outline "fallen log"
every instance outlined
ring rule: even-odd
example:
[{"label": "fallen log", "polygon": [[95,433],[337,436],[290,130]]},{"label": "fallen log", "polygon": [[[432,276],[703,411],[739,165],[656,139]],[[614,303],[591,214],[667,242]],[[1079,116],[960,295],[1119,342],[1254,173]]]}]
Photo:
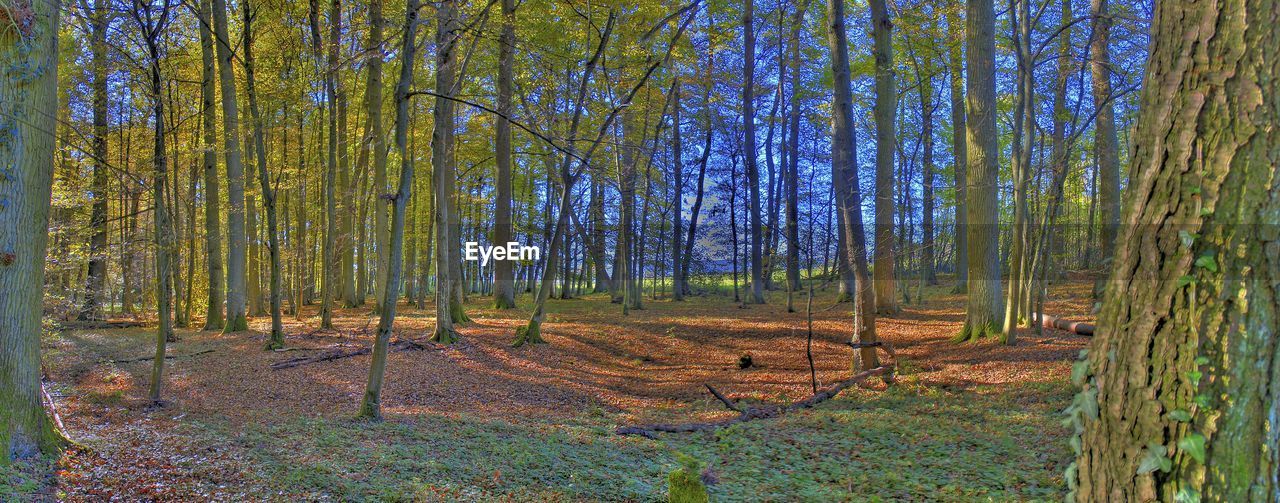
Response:
[{"label": "fallen log", "polygon": [[[334,349],[318,355],[292,358],[273,363],[269,367],[274,370],[278,370],[316,363],[325,362],[368,354],[372,353],[372,347],[364,347],[359,349],[349,350]],[[443,347],[430,342],[421,342],[406,339],[394,342],[389,345],[389,351],[416,350],[432,349],[441,351]]]},{"label": "fallen log", "polygon": [[1046,314],[1040,314],[1040,319],[1041,325],[1045,328],[1050,328],[1062,330],[1085,336],[1093,336],[1095,329],[1095,325],[1089,323],[1065,320]]},{"label": "fallen log", "polygon": [[84,320],[82,321],[75,321],[64,324],[64,328],[69,329],[107,329],[130,328],[142,327],[146,326],[143,322],[137,321],[118,321],[96,320]]},{"label": "fallen log", "polygon": [[709,386],[707,386],[719,400],[732,410],[740,411],[740,416],[720,421],[700,423],[660,424],[638,425],[620,427],[614,431],[619,435],[637,435],[653,439],[658,432],[677,433],[704,431],[711,431],[732,425],[756,419],[777,417],[787,413],[809,408],[834,397],[844,390],[873,376],[892,376],[894,365],[889,364],[858,373],[848,379],[815,394],[805,400],[785,405],[772,405],[742,409]]}]

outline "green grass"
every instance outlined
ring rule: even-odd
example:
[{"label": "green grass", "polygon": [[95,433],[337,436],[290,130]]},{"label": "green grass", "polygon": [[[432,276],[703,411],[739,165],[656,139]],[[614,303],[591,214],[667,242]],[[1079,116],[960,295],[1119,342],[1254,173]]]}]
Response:
[{"label": "green grass", "polygon": [[[471,417],[418,416],[379,423],[309,418],[271,425],[251,426],[237,440],[249,450],[264,484],[301,498],[329,496],[352,501],[511,499],[521,501],[653,501],[665,499],[667,474],[677,467],[677,451],[706,462],[719,482],[709,488],[713,501],[863,501],[888,500],[999,501],[1058,500],[1064,489],[1061,472],[1071,457],[1056,412],[1071,394],[1066,382],[1024,388],[948,393],[906,381],[887,392],[857,391],[813,409],[778,419],[753,421],[712,433],[664,434],[657,440],[616,436],[611,429],[616,420],[600,414],[585,414],[569,424],[533,423],[514,424]],[[205,425],[215,433],[234,437],[231,427],[216,423]]]}]

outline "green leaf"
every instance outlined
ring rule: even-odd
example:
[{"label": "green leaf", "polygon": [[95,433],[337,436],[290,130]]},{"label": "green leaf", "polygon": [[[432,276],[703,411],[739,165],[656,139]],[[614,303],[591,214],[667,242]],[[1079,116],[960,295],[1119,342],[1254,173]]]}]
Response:
[{"label": "green leaf", "polygon": [[1185,487],[1180,488],[1175,497],[1175,501],[1178,503],[1199,503],[1201,500],[1201,496],[1199,492],[1192,488],[1183,486]]},{"label": "green leaf", "polygon": [[1193,400],[1199,406],[1207,409],[1210,405],[1209,398],[1207,395],[1200,394],[1202,395],[1196,395]]},{"label": "green leaf", "polygon": [[1209,363],[1209,359],[1205,356],[1199,356],[1195,358],[1195,364],[1199,366],[1206,365]]},{"label": "green leaf", "polygon": [[1183,230],[1178,232],[1179,238],[1181,242],[1184,247],[1189,248],[1194,244],[1195,240],[1201,236],[1199,234]]},{"label": "green leaf", "polygon": [[1075,386],[1080,387],[1084,385],[1089,372],[1089,362],[1086,360],[1079,360],[1074,362],[1072,366],[1071,381]]},{"label": "green leaf", "polygon": [[1177,282],[1177,288],[1182,288],[1190,284],[1194,284],[1196,281],[1195,277],[1191,275],[1184,275],[1179,278]]},{"label": "green leaf", "polygon": [[1178,442],[1179,448],[1190,455],[1194,459],[1198,462],[1203,464],[1205,457],[1205,448],[1206,440],[1204,436],[1197,432],[1193,432]]},{"label": "green leaf", "polygon": [[1190,193],[1193,194],[1200,194],[1202,191],[1202,187],[1198,186],[1192,186],[1194,187],[1190,187]]},{"label": "green leaf", "polygon": [[1169,471],[1172,467],[1172,460],[1166,456],[1167,452],[1167,448],[1163,445],[1153,443],[1148,445],[1137,469],[1137,474],[1144,474],[1153,472],[1157,470],[1165,472]]},{"label": "green leaf", "polygon": [[1218,272],[1218,266],[1213,255],[1207,254],[1196,259],[1194,263],[1195,266],[1203,268],[1214,273]]},{"label": "green leaf", "polygon": [[1193,384],[1198,383],[1201,379],[1203,375],[1200,371],[1196,370],[1192,370],[1185,373],[1184,375],[1189,382]]},{"label": "green leaf", "polygon": [[1188,411],[1181,409],[1176,409],[1169,412],[1167,416],[1171,419],[1175,421],[1182,422],[1189,422],[1192,416]]}]

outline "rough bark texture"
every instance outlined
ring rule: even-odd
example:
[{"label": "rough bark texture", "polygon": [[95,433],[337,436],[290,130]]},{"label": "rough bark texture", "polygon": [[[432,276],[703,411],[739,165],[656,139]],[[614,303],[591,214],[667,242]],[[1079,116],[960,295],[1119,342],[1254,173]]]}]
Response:
[{"label": "rough bark texture", "polygon": [[672,146],[673,179],[671,252],[672,264],[672,292],[674,301],[682,301],[684,296],[684,279],[680,265],[683,261],[682,255],[683,251],[683,220],[682,216],[683,208],[684,177],[683,164],[683,150],[681,126],[681,112],[682,105],[679,79],[675,78],[672,84],[672,98],[673,103],[672,118],[673,129]]},{"label": "rough bark texture", "polygon": [[1104,296],[1094,343],[1073,376],[1083,388],[1070,412],[1079,434],[1077,458],[1066,477],[1077,501],[1280,501],[1280,347],[1280,232],[1280,178],[1276,169],[1280,154],[1280,96],[1275,91],[1280,72],[1280,4],[1270,0],[1217,2],[1157,2],[1152,23],[1153,42],[1134,135],[1133,165],[1112,272]]},{"label": "rough bark texture", "polygon": [[968,164],[966,172],[967,191],[966,224],[968,228],[968,296],[965,325],[955,339],[962,341],[975,340],[990,335],[998,335],[1001,310],[997,202],[998,154],[996,116],[994,7],[993,0],[968,0],[966,21],[967,85],[966,151]]},{"label": "rough bark texture", "polygon": [[[455,295],[452,290],[462,288],[459,278],[452,277],[455,270],[453,262],[461,262],[455,254],[459,251],[452,234],[456,228],[450,223],[456,220],[453,196],[456,175],[449,151],[451,147],[451,134],[454,127],[454,102],[437,96],[435,104],[432,148],[433,180],[436,205],[435,211],[436,233],[436,325],[431,340],[447,344],[455,342],[458,336],[453,323],[459,321],[453,308]],[[444,0],[437,12],[436,94],[451,96],[456,72],[456,34],[452,32],[455,14],[454,0]]]},{"label": "rough bark texture", "polygon": [[[844,9],[844,2],[840,0],[827,0],[827,35],[835,85],[833,115],[833,141],[832,150],[834,190],[838,200],[838,211],[842,216],[841,225],[844,230],[845,256],[855,277],[853,343],[870,343],[876,341],[876,300],[867,263],[859,182],[856,176],[856,141],[853,126],[852,94]],[[874,347],[864,347],[855,358],[853,368],[867,370],[879,367],[879,360]]]},{"label": "rough bark texture", "polygon": [[788,150],[785,185],[786,239],[787,252],[786,257],[787,280],[789,292],[800,290],[800,280],[798,194],[800,118],[801,106],[799,97],[801,88],[800,34],[804,23],[804,15],[808,2],[806,1],[795,9],[792,20],[789,65],[791,86],[790,90]]},{"label": "rough bark texture", "polygon": [[934,173],[935,169],[933,155],[934,145],[933,122],[933,97],[932,64],[926,64],[921,77],[919,90],[921,111],[922,185],[922,262],[924,279],[930,286],[938,283],[935,267],[935,246],[934,211],[935,207],[934,194]]},{"label": "rough bark texture", "polygon": [[895,278],[894,232],[894,173],[896,141],[895,124],[897,96],[894,80],[894,69],[892,39],[892,26],[885,0],[870,0],[875,68],[875,97],[874,114],[876,127],[875,225],[873,272],[877,314],[894,314],[900,310],[897,301]]},{"label": "rough bark texture", "polygon": [[0,20],[13,19],[9,16],[26,16],[23,30],[0,21],[0,132],[0,189],[0,199],[7,203],[0,207],[0,450],[0,464],[8,464],[9,460],[56,452],[61,442],[41,404],[40,343],[45,257],[54,163],[57,98],[58,11],[56,3],[27,0],[19,0],[0,6]]},{"label": "rough bark texture", "polygon": [[376,247],[376,266],[374,272],[375,309],[382,309],[389,257],[388,201],[384,196],[387,192],[387,157],[384,138],[382,109],[383,93],[382,61],[384,56],[383,41],[383,1],[371,0],[369,4],[369,32],[367,42],[367,64],[368,70],[366,84],[367,132],[361,144],[363,158],[372,155],[373,169],[374,226],[374,240]]}]

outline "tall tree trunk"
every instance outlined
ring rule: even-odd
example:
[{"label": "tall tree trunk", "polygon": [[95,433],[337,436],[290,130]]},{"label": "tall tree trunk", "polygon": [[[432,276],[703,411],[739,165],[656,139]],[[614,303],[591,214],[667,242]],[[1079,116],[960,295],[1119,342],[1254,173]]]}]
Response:
[{"label": "tall tree trunk", "polygon": [[680,82],[678,77],[673,78],[671,92],[673,104],[672,119],[673,134],[671,147],[673,168],[672,223],[671,241],[672,277],[672,300],[677,301],[684,301],[684,280],[680,266],[682,262],[683,243],[682,222],[684,184],[681,108]]},{"label": "tall tree trunk", "polygon": [[267,158],[263,130],[264,126],[257,100],[253,55],[252,16],[249,2],[244,2],[244,57],[247,91],[253,128],[254,144],[258,167],[258,172],[263,205],[267,218],[267,247],[269,254],[270,279],[269,306],[272,323],[270,335],[265,350],[281,349],[284,345],[284,339],[281,312],[281,279],[280,254],[276,200],[276,192],[273,188],[267,167]]},{"label": "tall tree trunk", "polygon": [[211,0],[201,0],[199,5],[202,66],[202,83],[201,90],[202,164],[204,180],[205,230],[205,244],[208,290],[206,317],[203,331],[221,330],[224,325],[223,311],[224,291],[224,278],[221,235],[221,221],[219,179],[217,175],[215,88],[215,50],[211,25]]},{"label": "tall tree trunk", "polygon": [[786,200],[786,240],[787,252],[786,261],[788,290],[792,292],[800,290],[800,260],[799,255],[800,245],[798,229],[799,222],[798,211],[799,144],[800,128],[800,103],[801,77],[800,50],[801,42],[800,35],[804,22],[804,15],[808,2],[806,1],[795,7],[792,20],[789,68],[791,73],[790,84],[789,127],[788,166],[784,168],[786,172],[785,196]]},{"label": "tall tree trunk", "polygon": [[1014,214],[1008,264],[1009,276],[1004,321],[1001,336],[1002,343],[1015,344],[1017,326],[1023,321],[1024,283],[1029,265],[1028,254],[1029,227],[1028,222],[1028,186],[1031,181],[1031,164],[1035,133],[1034,98],[1034,71],[1030,45],[1031,25],[1031,8],[1028,0],[1010,0],[1012,18],[1012,37],[1015,47],[1017,88],[1012,155],[1012,168],[1014,180]]},{"label": "tall tree trunk", "polygon": [[[832,152],[834,189],[838,197],[838,210],[843,217],[841,221],[845,231],[846,259],[856,278],[854,306],[853,341],[867,343],[876,341],[876,298],[867,264],[859,182],[856,176],[856,142],[853,126],[853,106],[847,35],[845,24],[844,2],[840,0],[827,0],[827,35],[834,81],[833,136]],[[865,370],[880,366],[874,346],[860,349],[852,365]]]},{"label": "tall tree trunk", "polygon": [[[340,0],[333,0],[330,9],[330,42],[324,80],[328,118],[328,129],[325,184],[326,231],[324,236],[322,270],[323,276],[321,314],[321,328],[332,328],[332,312],[334,299],[341,280],[339,257],[340,241],[337,196],[338,186],[342,184],[339,177],[338,156],[338,138],[339,134],[337,96],[337,49],[340,31]],[[313,25],[313,49],[318,53],[319,45],[318,36]]]},{"label": "tall tree trunk", "polygon": [[387,193],[387,153],[382,122],[383,79],[382,68],[384,54],[383,43],[384,20],[382,0],[371,0],[368,5],[369,31],[366,47],[368,52],[366,65],[368,69],[365,96],[367,111],[367,131],[361,145],[365,159],[369,156],[368,151],[372,151],[373,169],[374,224],[374,240],[376,252],[373,286],[375,298],[375,310],[382,310],[388,265],[391,254],[387,251],[390,237],[388,227],[388,201],[383,195]]},{"label": "tall tree trunk", "polygon": [[933,157],[934,144],[933,125],[933,66],[929,60],[920,76],[921,133],[922,163],[922,246],[922,265],[923,279],[929,286],[938,284],[935,267],[936,258],[934,220],[935,203],[934,196],[934,173],[935,169]]},{"label": "tall tree trunk", "polygon": [[892,42],[892,26],[885,0],[870,0],[875,67],[875,101],[874,112],[876,127],[875,241],[873,273],[877,314],[894,314],[900,311],[896,295],[895,255],[893,230],[894,222],[894,176],[896,135],[895,128],[897,97],[894,75],[895,71]]},{"label": "tall tree trunk", "polygon": [[227,6],[225,0],[212,0],[212,13],[222,101],[225,160],[228,183],[229,213],[228,218],[228,245],[226,315],[227,322],[224,328],[225,333],[247,330],[246,309],[246,263],[247,239],[245,225],[245,184],[240,145],[237,97],[233,65],[234,57],[228,36]]},{"label": "tall tree trunk", "polygon": [[[516,4],[514,0],[502,0],[502,29],[499,41],[498,81],[498,113],[495,136],[496,160],[496,172],[495,176],[496,190],[494,234],[493,246],[504,246],[513,239],[511,215],[512,191],[512,156],[510,115],[512,111],[512,92],[515,36],[514,29]],[[515,307],[513,267],[512,260],[499,260],[494,265],[494,304],[497,309],[510,309]]]},{"label": "tall tree trunk", "polygon": [[1280,401],[1280,354],[1276,334],[1280,332],[1280,245],[1275,228],[1280,204],[1276,158],[1280,158],[1280,95],[1274,92],[1280,69],[1280,32],[1272,21],[1280,18],[1280,4],[1269,0],[1246,0],[1227,3],[1158,2],[1152,22],[1153,39],[1135,132],[1132,177],[1124,204],[1121,232],[1092,345],[1072,376],[1083,388],[1068,412],[1080,435],[1076,461],[1065,477],[1076,501],[1276,501],[1280,496],[1280,439],[1275,430]]},{"label": "tall tree trunk", "polygon": [[967,133],[963,71],[964,28],[958,14],[948,13],[947,20],[950,34],[954,37],[949,50],[949,74],[952,127],[952,146],[955,194],[954,231],[955,241],[955,259],[954,264],[956,283],[952,293],[966,293],[968,289],[968,228],[966,224],[967,218],[967,170],[968,162],[966,137]]},{"label": "tall tree trunk", "polygon": [[456,24],[456,0],[444,0],[437,10],[436,93],[440,95],[436,97],[432,143],[433,182],[436,204],[435,214],[436,230],[436,326],[431,337],[433,341],[450,344],[458,340],[458,335],[454,327],[454,322],[460,322],[465,315],[454,291],[462,288],[461,278],[456,276],[460,269],[460,257],[455,256],[459,250],[453,235],[459,228],[452,223],[459,222],[454,203],[455,169],[452,163],[452,131],[454,127],[454,102],[447,98],[452,95],[456,73],[457,34],[453,30]]},{"label": "tall tree trunk", "polygon": [[106,34],[108,21],[107,0],[95,0],[89,23],[91,30],[90,37],[92,89],[92,145],[93,169],[91,193],[93,201],[90,220],[92,232],[90,240],[88,272],[84,303],[79,316],[80,320],[96,320],[106,318],[101,309],[107,271],[108,204],[109,168],[106,164],[108,153],[107,64],[107,53]]},{"label": "tall tree trunk", "polygon": [[967,85],[967,158],[966,181],[968,241],[968,294],[965,325],[954,340],[961,341],[976,340],[990,335],[998,336],[1001,310],[998,217],[997,209],[998,155],[996,119],[994,0],[968,0],[966,25]]},{"label": "tall tree trunk", "polygon": [[0,65],[8,70],[0,73],[0,127],[7,132],[0,140],[0,166],[5,166],[5,176],[0,181],[0,198],[7,202],[0,214],[0,465],[7,465],[11,460],[56,453],[63,444],[41,404],[40,340],[47,237],[53,175],[57,110],[58,10],[58,3],[19,0],[0,6],[0,16],[8,20],[25,15],[25,27],[0,29]]},{"label": "tall tree trunk", "polygon": [[751,287],[750,302],[756,304],[764,304],[765,300],[763,295],[762,230],[760,199],[760,176],[757,164],[757,147],[755,135],[754,84],[755,62],[755,36],[753,23],[754,9],[754,0],[747,0],[744,6],[742,20],[744,35],[744,62],[742,96],[742,109],[744,130],[744,164],[746,172],[748,189],[747,202],[750,207],[750,222],[748,230],[750,235],[750,267]]},{"label": "tall tree trunk", "polygon": [[[1114,251],[1120,217],[1121,196],[1120,191],[1120,162],[1111,81],[1111,63],[1109,55],[1109,39],[1111,23],[1108,0],[1091,0],[1091,13],[1094,19],[1093,36],[1090,42],[1090,64],[1093,80],[1093,97],[1096,110],[1094,147],[1099,175],[1097,196],[1100,206],[1100,242],[1098,246],[1102,253],[1101,266],[1105,269],[1109,268]],[[1102,285],[1100,281],[1094,295],[1100,298]]]},{"label": "tall tree trunk", "polygon": [[388,247],[379,249],[379,253],[388,255],[385,280],[379,283],[385,290],[380,297],[384,304],[379,308],[380,316],[374,344],[366,390],[360,407],[359,416],[374,419],[381,419],[381,404],[380,397],[385,371],[389,341],[393,332],[401,269],[406,209],[412,198],[412,189],[414,182],[414,160],[408,148],[409,113],[408,108],[415,64],[417,19],[419,7],[419,0],[408,0],[401,52],[401,69],[395,92],[396,115],[395,122],[395,143],[401,162],[401,171],[398,190],[391,202],[393,212]]}]

